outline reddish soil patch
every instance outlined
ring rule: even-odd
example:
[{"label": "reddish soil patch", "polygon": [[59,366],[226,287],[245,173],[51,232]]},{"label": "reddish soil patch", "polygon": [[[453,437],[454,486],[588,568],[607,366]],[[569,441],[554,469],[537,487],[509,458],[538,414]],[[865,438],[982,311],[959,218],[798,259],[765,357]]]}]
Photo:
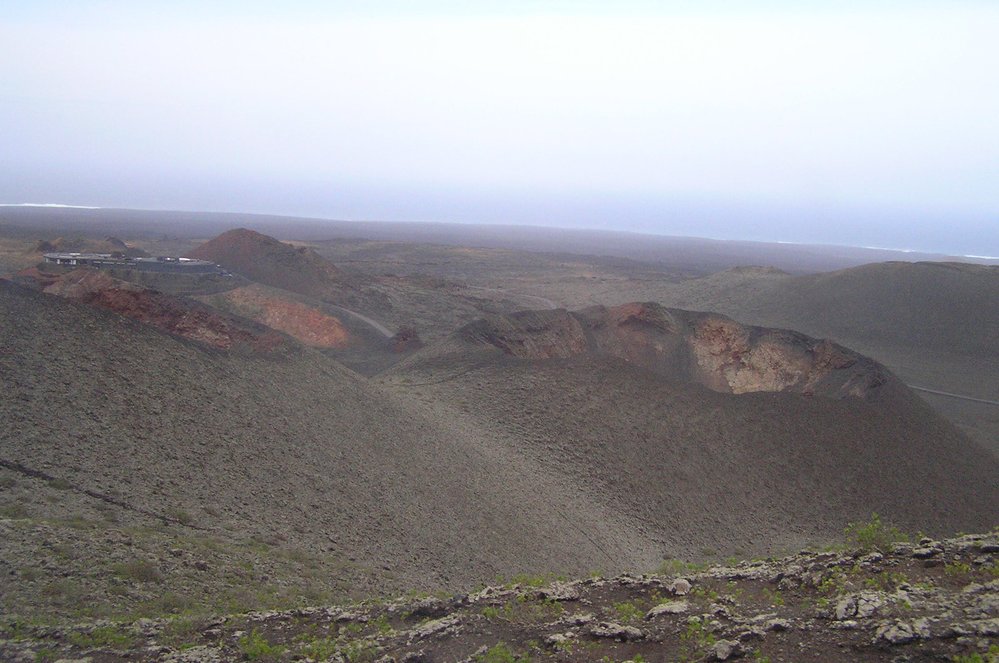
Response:
[{"label": "reddish soil patch", "polygon": [[269,295],[254,286],[248,286],[229,291],[219,296],[239,314],[246,317],[288,334],[302,343],[313,347],[326,348],[342,348],[348,345],[351,339],[347,330],[338,319],[300,302]]},{"label": "reddish soil patch", "polygon": [[78,269],[59,277],[44,287],[43,292],[103,308],[139,321],[175,335],[213,347],[226,350],[242,347],[261,352],[271,352],[288,345],[288,340],[271,329],[223,315],[209,307],[187,299],[169,295],[115,279],[103,272],[89,269]]}]

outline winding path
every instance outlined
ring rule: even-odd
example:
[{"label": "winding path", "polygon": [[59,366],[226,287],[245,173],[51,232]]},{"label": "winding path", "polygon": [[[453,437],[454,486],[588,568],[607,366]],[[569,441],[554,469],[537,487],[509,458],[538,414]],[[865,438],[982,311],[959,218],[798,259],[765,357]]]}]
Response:
[{"label": "winding path", "polygon": [[330,308],[353,317],[365,323],[387,338],[391,338],[394,334],[384,326],[378,322],[360,313],[336,305],[328,304]]},{"label": "winding path", "polygon": [[999,406],[999,401],[977,398],[933,389],[915,385],[909,384],[908,387],[915,390],[937,395],[959,399],[967,401]]},{"label": "winding path", "polygon": [[517,293],[497,288],[491,288],[467,285],[464,287],[469,290],[475,290],[499,293],[508,296],[532,300],[540,302],[546,307],[550,309],[555,309],[560,308],[553,300],[540,296]]}]

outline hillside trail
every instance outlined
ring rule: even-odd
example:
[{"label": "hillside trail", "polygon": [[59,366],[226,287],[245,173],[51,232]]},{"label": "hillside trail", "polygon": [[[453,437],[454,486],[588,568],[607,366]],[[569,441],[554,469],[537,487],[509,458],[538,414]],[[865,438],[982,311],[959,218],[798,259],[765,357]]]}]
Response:
[{"label": "hillside trail", "polygon": [[327,306],[332,309],[355,318],[366,324],[386,338],[390,338],[394,335],[390,330],[380,323],[358,312],[336,305],[328,304]]},{"label": "hillside trail", "polygon": [[919,391],[948,397],[977,403],[981,403],[995,406],[999,406],[999,401],[984,399],[962,395],[950,392],[942,391],[926,387],[910,384],[906,384],[910,388]]},{"label": "hillside trail", "polygon": [[[507,555],[519,548],[533,548],[532,558],[548,558],[548,568],[536,571],[559,573],[576,571],[587,573],[597,569],[618,571],[653,568],[663,560],[663,547],[647,534],[647,525],[602,500],[583,482],[558,466],[557,459],[544,458],[530,451],[530,446],[506,433],[493,430],[460,403],[444,403],[430,394],[380,380],[380,386],[401,407],[430,419],[439,433],[452,441],[447,447],[452,456],[441,459],[443,472],[463,473],[465,467],[493,467],[499,475],[486,479],[467,473],[467,482],[483,493],[475,504],[451,505],[454,509],[465,510],[472,521],[486,519],[511,510],[518,511],[520,530],[515,539],[505,540],[500,544],[508,549],[496,554]],[[493,486],[502,486],[498,493],[493,493]]]},{"label": "hillside trail", "polygon": [[465,289],[499,293],[506,296],[519,298],[523,300],[529,300],[540,303],[546,308],[553,310],[560,308],[558,304],[552,300],[545,297],[514,292],[507,290],[496,288],[491,288],[479,286],[466,285]]}]

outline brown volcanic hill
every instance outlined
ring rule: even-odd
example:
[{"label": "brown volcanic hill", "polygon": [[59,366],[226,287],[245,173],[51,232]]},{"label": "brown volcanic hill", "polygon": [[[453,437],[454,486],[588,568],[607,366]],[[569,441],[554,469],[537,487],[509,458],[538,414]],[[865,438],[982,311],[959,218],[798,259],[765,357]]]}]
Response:
[{"label": "brown volcanic hill", "polygon": [[512,356],[533,359],[564,358],[586,354],[614,356],[671,378],[693,381],[719,392],[789,391],[811,395],[873,397],[891,378],[887,370],[870,360],[829,341],[819,341],[792,331],[746,326],[720,315],[667,309],[655,303],[633,303],[611,308],[593,307],[574,314],[564,310],[523,312],[507,316],[493,316],[464,327],[457,335],[465,341],[497,348]]},{"label": "brown volcanic hill", "polygon": [[450,410],[450,416],[468,426],[520,438],[541,467],[559,468],[591,487],[601,501],[638,518],[642,532],[674,555],[691,555],[707,549],[725,553],[758,551],[769,546],[793,546],[835,535],[847,520],[863,519],[875,510],[914,530],[939,531],[990,526],[999,506],[999,462],[934,412],[880,365],[841,347],[791,332],[750,328],[719,316],[676,311],[643,304],[571,313],[560,311],[532,312],[491,319],[465,327],[445,342],[421,350],[386,373],[382,379],[399,391]]},{"label": "brown volcanic hill", "polygon": [[338,302],[345,300],[356,285],[355,280],[345,275],[342,271],[307,247],[297,248],[266,235],[240,227],[226,232],[190,251],[189,257],[213,261],[229,270],[260,283],[327,301]]},{"label": "brown volcanic hill", "polygon": [[54,240],[39,240],[29,251],[33,253],[60,252],[68,252],[72,251],[79,252],[121,254],[130,257],[146,257],[150,255],[145,251],[135,247],[131,247],[117,237],[109,236],[101,240],[80,237],[74,238],[60,237]]},{"label": "brown volcanic hill", "polygon": [[767,324],[783,324],[812,333],[820,328],[822,334],[839,338],[857,338],[894,345],[924,348],[928,351],[974,355],[994,354],[999,342],[999,267],[954,263],[921,263],[885,262],[832,272],[800,276],[733,270],[675,285],[664,297],[668,304],[721,312],[746,319],[767,320]]},{"label": "brown volcanic hill", "polygon": [[[952,263],[890,263],[874,264],[833,272],[803,276],[752,274],[729,271],[660,288],[652,296],[669,306],[716,311],[757,325],[788,327],[812,335],[830,338],[873,357],[887,365],[909,384],[979,399],[999,401],[999,267]],[[999,456],[999,406],[927,393],[923,394],[936,408]]]},{"label": "brown volcanic hill", "polygon": [[62,297],[107,310],[189,340],[223,350],[245,349],[257,352],[293,351],[296,344],[269,327],[253,323],[249,320],[228,315],[192,300],[163,293],[114,278],[104,271],[81,268],[62,274],[55,274],[26,270],[19,274],[24,278],[37,276],[35,283],[44,293]]}]

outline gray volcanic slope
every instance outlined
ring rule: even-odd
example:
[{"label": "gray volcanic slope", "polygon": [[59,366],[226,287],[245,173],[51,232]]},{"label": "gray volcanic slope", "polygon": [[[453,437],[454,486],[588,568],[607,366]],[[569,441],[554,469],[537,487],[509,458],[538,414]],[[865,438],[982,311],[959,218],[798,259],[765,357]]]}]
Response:
[{"label": "gray volcanic slope", "polygon": [[[669,286],[644,294],[669,306],[719,312],[752,324],[796,329],[810,335],[831,338],[888,365],[908,383],[975,398],[999,401],[999,267],[946,263],[907,263],[894,262],[868,265],[824,274],[792,276],[771,270],[739,268]],[[934,406],[999,457],[999,406],[923,394]]]},{"label": "gray volcanic slope", "polygon": [[[360,377],[317,353],[293,344],[269,355],[209,350],[117,316],[0,282],[0,459],[150,512],[194,515],[194,523],[227,540],[273,537],[367,566],[369,587],[386,591],[403,586],[458,587],[521,571],[581,573],[591,570],[648,569],[664,556],[765,550],[840,537],[843,525],[877,511],[909,528],[941,533],[992,526],[999,500],[998,462],[934,414],[881,367],[842,348],[797,335],[748,329],[725,319],[671,313],[645,305],[573,315],[561,312],[495,318],[466,328],[441,345],[424,349],[377,382]],[[77,505],[39,499],[22,506],[31,518],[63,517]],[[0,566],[10,546],[45,545],[43,541],[0,540]],[[513,357],[495,344],[502,339],[528,349]],[[125,524],[146,517],[130,510],[120,515]],[[683,363],[688,371],[671,377],[664,372]],[[70,490],[66,498],[83,502],[92,498]],[[749,393],[755,385],[789,391]]]},{"label": "gray volcanic slope", "polygon": [[810,333],[821,333],[839,338],[862,338],[870,342],[923,348],[927,351],[976,355],[991,359],[999,346],[999,267],[949,263],[919,263],[885,262],[832,272],[794,277],[771,270],[738,268],[707,277],[679,284],[664,294],[670,305],[701,310],[714,310],[743,319],[767,320],[767,325],[781,324]]},{"label": "gray volcanic slope", "polygon": [[[459,330],[448,343],[424,349],[392,369],[382,380],[429,402],[450,404],[477,427],[519,435],[542,463],[568,468],[611,506],[640,518],[643,534],[677,556],[711,550],[722,553],[757,552],[836,536],[846,521],[867,518],[873,510],[909,528],[938,532],[993,525],[999,511],[999,464],[914,395],[883,367],[841,348],[842,360],[830,365],[823,357],[823,344],[792,333],[777,336],[787,349],[783,355],[764,352],[762,364],[778,367],[786,386],[775,392],[768,372],[756,373],[757,392],[747,378],[775,335],[769,331],[743,327],[720,316],[672,311],[648,303],[569,314],[563,311],[532,312],[488,320]],[[713,344],[700,362],[729,377],[728,386],[711,379],[671,379],[665,373],[689,364],[687,347],[704,350],[705,338]],[[746,344],[720,343],[703,330],[729,327]],[[828,385],[824,395],[808,396],[801,377]],[[872,378],[855,396],[834,385],[851,384],[864,375]],[[741,374],[718,360],[726,353],[745,370]],[[787,358],[806,357],[797,366]]]},{"label": "gray volcanic slope", "polygon": [[[159,514],[186,512],[216,535],[237,539],[278,537],[311,551],[321,551],[370,566],[375,588],[452,586],[531,569],[582,571],[594,568],[649,566],[658,552],[631,527],[628,516],[602,508],[568,477],[538,468],[506,439],[466,427],[396,397],[316,352],[297,347],[283,355],[260,356],[212,351],[111,314],[0,282],[0,458]],[[39,502],[28,505],[29,516],[62,517],[73,509]],[[142,518],[126,511],[122,518]]]}]

